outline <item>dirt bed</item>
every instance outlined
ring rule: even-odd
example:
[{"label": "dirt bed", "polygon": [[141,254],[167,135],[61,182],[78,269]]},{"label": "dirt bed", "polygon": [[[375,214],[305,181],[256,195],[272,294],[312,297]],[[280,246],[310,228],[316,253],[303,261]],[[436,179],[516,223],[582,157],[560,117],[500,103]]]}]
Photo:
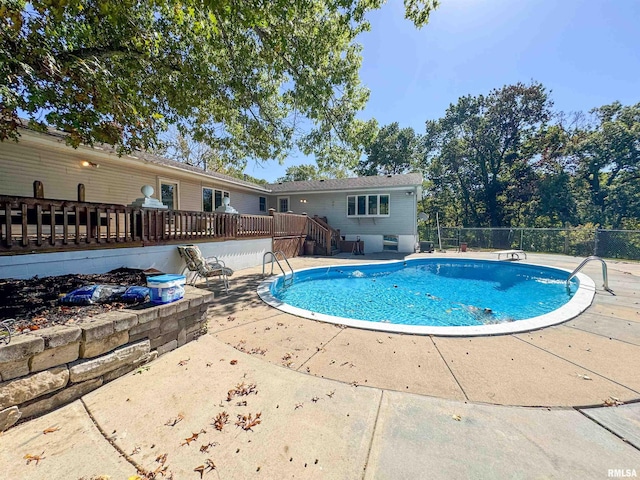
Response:
[{"label": "dirt bed", "polygon": [[59,298],[80,287],[95,284],[133,286],[137,285],[146,286],[146,278],[142,270],[120,268],[104,274],[96,274],[86,275],[74,274],[39,278],[35,277],[27,280],[15,279],[0,279],[0,321],[8,319],[16,319],[12,329],[15,333],[36,330],[57,324],[73,324],[84,318],[94,316],[107,311],[121,309],[132,305],[118,302],[107,304],[97,304],[85,306],[66,306],[59,303]]}]

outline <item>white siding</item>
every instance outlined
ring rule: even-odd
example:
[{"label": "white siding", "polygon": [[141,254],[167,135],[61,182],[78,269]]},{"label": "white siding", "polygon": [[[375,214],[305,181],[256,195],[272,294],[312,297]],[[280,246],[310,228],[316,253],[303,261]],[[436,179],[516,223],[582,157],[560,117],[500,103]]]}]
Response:
[{"label": "white siding", "polygon": [[[290,209],[295,213],[306,213],[311,216],[315,215],[327,217],[328,222],[333,228],[340,229],[342,235],[414,235],[416,230],[417,215],[415,201],[415,195],[406,195],[410,189],[391,191],[379,190],[364,192],[343,192],[316,194],[290,194]],[[363,217],[357,218],[347,217],[347,196],[366,193],[377,194],[390,194],[390,213],[388,217]],[[306,199],[306,203],[301,203],[302,199]]]},{"label": "white siding", "polygon": [[[202,186],[230,192],[231,203],[240,213],[259,214],[259,196],[267,196],[263,193],[246,191],[216,180],[156,165],[144,164],[137,165],[115,155],[99,154],[84,148],[76,150],[59,143],[49,140],[50,145],[35,145],[26,138],[18,143],[7,141],[0,143],[0,194],[31,197],[33,193],[33,181],[38,180],[43,182],[45,198],[67,200],[77,200],[77,184],[84,183],[86,191],[86,201],[120,204],[129,204],[141,196],[140,188],[144,185],[152,185],[155,190],[154,197],[159,198],[160,181],[178,182],[179,209],[197,211],[202,211]],[[84,159],[99,165],[99,167],[85,167],[80,164]]]}]

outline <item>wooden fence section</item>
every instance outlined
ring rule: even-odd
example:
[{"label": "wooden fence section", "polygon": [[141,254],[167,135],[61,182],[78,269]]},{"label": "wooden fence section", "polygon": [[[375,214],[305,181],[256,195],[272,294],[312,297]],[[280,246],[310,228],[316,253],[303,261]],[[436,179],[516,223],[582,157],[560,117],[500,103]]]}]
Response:
[{"label": "wooden fence section", "polygon": [[304,215],[285,213],[278,213],[271,211],[270,214],[274,220],[273,231],[273,237],[300,236],[307,236],[307,227],[308,217]]},{"label": "wooden fence section", "polygon": [[278,213],[271,209],[269,213],[273,221],[273,251],[281,251],[289,258],[295,257],[303,254],[303,246],[307,236],[309,218],[305,215],[292,214],[288,213]]},{"label": "wooden fence section", "polygon": [[[283,234],[297,235],[299,231],[299,220],[280,219],[270,216],[248,215],[234,215],[212,212],[201,212],[134,208],[121,205],[21,197],[0,196],[0,254],[7,254],[127,246],[155,245],[193,241],[207,241],[272,237],[277,222]],[[294,229],[287,233],[286,228]]]}]

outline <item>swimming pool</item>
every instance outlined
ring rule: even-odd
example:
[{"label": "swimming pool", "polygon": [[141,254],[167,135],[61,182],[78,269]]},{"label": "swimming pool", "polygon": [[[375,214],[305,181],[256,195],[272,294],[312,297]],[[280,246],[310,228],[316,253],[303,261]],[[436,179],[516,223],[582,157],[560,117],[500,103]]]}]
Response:
[{"label": "swimming pool", "polygon": [[283,286],[283,275],[263,282],[258,291],[263,300],[276,308],[295,315],[316,320],[368,329],[403,333],[445,335],[488,335],[526,331],[563,322],[578,315],[591,304],[595,291],[595,284],[587,275],[578,274],[567,289],[566,282],[569,272],[561,269],[522,263],[479,260],[434,258],[372,264],[343,265],[308,269],[296,271],[293,284]]}]

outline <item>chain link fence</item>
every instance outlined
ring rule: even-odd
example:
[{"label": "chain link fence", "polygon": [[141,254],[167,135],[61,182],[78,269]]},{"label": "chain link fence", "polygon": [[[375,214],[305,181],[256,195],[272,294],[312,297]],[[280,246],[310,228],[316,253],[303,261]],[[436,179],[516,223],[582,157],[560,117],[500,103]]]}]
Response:
[{"label": "chain link fence", "polygon": [[529,252],[554,253],[583,257],[594,255],[606,258],[640,260],[640,230],[608,230],[576,227],[567,229],[553,228],[479,228],[441,227],[439,238],[437,228],[422,224],[420,230],[420,240],[433,242],[435,248],[450,249],[459,249],[461,244],[466,244],[468,249],[481,250],[494,250],[521,249]]}]

